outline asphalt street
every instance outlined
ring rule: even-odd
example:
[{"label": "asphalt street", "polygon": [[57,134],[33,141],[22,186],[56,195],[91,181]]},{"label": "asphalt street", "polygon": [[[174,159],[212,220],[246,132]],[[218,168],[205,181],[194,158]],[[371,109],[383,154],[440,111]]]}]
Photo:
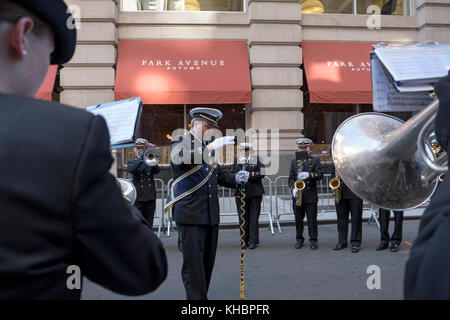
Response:
[{"label": "asphalt street", "polygon": [[[377,299],[403,299],[403,282],[405,265],[408,258],[411,246],[417,234],[419,224],[419,220],[405,220],[403,226],[403,240],[398,253],[392,253],[388,250],[379,252],[374,250],[379,241],[379,231],[376,224],[363,223],[363,241],[360,253],[351,253],[350,248],[340,251],[332,250],[337,240],[336,224],[319,225],[319,249],[315,251],[310,249],[307,241],[301,250],[294,249],[295,239],[295,227],[282,227],[283,233],[273,235],[265,228],[260,229],[260,245],[256,250],[245,250],[245,296],[247,300],[350,299],[372,300]],[[240,257],[238,229],[220,229],[219,242],[214,270],[209,291],[209,299],[218,300],[239,300]],[[185,300],[185,293],[180,274],[183,259],[177,248],[177,232],[168,237],[161,235],[166,249],[169,265],[169,271],[166,281],[153,293],[137,297],[122,296],[105,289],[84,278],[82,299],[118,299]],[[380,269],[380,289],[368,289],[367,280],[373,274],[367,272],[368,266],[377,265]],[[390,223],[390,232],[393,232],[393,222]],[[307,239],[307,227],[305,227],[305,234]]]}]

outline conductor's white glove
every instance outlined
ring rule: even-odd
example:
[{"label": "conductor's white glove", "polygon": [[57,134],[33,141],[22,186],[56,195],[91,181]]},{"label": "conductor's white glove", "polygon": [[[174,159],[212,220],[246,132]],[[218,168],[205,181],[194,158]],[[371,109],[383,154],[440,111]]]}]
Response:
[{"label": "conductor's white glove", "polygon": [[310,175],[309,172],[299,172],[298,175],[297,179],[303,180],[309,178]]},{"label": "conductor's white glove", "polygon": [[209,144],[208,145],[208,149],[209,147],[210,151],[219,149],[227,145],[234,145],[235,143],[235,137],[233,136],[226,136],[218,138],[217,138],[212,142]]},{"label": "conductor's white glove", "polygon": [[296,196],[298,191],[295,187],[292,192],[293,197],[296,198]]},{"label": "conductor's white glove", "polygon": [[244,182],[244,183],[248,182],[249,176],[249,172],[244,170],[241,170],[236,174],[235,179],[237,183],[240,183]]}]

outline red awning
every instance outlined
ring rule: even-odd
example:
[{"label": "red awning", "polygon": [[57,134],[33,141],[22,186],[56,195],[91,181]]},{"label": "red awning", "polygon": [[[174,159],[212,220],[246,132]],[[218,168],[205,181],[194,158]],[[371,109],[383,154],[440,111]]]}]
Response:
[{"label": "red awning", "polygon": [[37,99],[52,101],[52,94],[55,82],[58,65],[51,65],[48,70],[47,74],[44,80],[35,97]]},{"label": "red awning", "polygon": [[371,68],[370,59],[370,55],[373,43],[341,42],[302,42],[302,49],[303,59],[310,96],[310,103],[361,104],[372,104]]},{"label": "red awning", "polygon": [[251,103],[251,88],[248,53],[246,41],[196,40],[120,40],[115,86],[115,100],[121,100],[140,96],[144,104],[216,104]]}]

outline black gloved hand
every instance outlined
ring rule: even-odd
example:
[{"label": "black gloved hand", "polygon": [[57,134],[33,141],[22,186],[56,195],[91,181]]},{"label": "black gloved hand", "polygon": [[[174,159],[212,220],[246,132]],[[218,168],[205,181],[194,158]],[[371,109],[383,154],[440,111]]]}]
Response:
[{"label": "black gloved hand", "polygon": [[445,151],[449,152],[450,146],[450,70],[448,75],[440,80],[435,86],[435,91],[439,99],[439,108],[436,119],[435,129],[436,137],[438,141],[441,146]]}]

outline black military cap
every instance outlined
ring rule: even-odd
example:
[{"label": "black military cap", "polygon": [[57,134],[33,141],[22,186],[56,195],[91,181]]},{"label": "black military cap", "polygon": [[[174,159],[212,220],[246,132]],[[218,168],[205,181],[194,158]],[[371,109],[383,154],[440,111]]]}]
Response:
[{"label": "black military cap", "polygon": [[200,108],[195,108],[190,111],[190,114],[192,118],[196,118],[201,119],[206,121],[213,126],[217,128],[218,128],[218,122],[222,117],[222,113],[220,110],[211,108],[207,108],[199,107]]},{"label": "black military cap", "polygon": [[63,0],[10,0],[11,2],[16,3],[37,16],[41,20],[50,26],[55,36],[55,49],[51,56],[51,64],[61,64],[66,63],[71,60],[75,51],[76,41],[76,30],[73,18],[67,6]]}]

